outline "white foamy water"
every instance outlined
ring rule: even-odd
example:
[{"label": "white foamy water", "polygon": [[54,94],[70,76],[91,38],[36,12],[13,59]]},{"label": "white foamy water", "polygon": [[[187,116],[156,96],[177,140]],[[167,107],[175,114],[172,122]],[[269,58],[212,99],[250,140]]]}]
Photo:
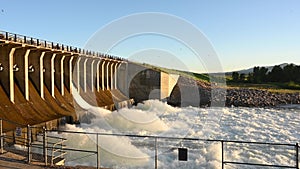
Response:
[{"label": "white foamy water", "polygon": [[[295,144],[300,142],[300,110],[294,109],[274,109],[252,108],[197,108],[193,107],[179,108],[175,108],[156,100],[149,100],[130,109],[126,108],[112,112],[99,108],[89,108],[89,111],[96,116],[89,125],[83,123],[79,126],[67,125],[67,130],[90,132],[115,133],[162,136],[179,137],[188,137],[204,139],[214,139],[262,142],[289,143]],[[214,169],[221,168],[221,146],[220,142],[187,141],[178,139],[157,139],[158,159],[158,168],[209,168]],[[142,138],[107,136],[99,136],[100,154],[101,166],[111,168],[154,168],[154,138]],[[255,163],[285,165],[295,165],[295,150],[293,147],[279,146],[269,146],[242,144],[231,144],[229,143],[225,145],[225,160],[230,161],[248,162]],[[84,135],[64,134],[68,139],[68,147],[82,149],[95,150],[95,146],[96,139],[94,135]],[[72,153],[70,152],[67,158],[67,165],[96,165],[96,155]],[[188,161],[178,161],[178,148],[183,147],[188,149]],[[224,165],[228,168],[252,168],[248,166]]]}]

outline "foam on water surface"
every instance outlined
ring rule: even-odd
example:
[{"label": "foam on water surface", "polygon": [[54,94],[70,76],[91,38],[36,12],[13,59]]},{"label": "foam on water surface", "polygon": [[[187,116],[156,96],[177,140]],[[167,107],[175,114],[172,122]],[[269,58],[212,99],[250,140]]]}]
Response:
[{"label": "foam on water surface", "polygon": [[[111,112],[100,108],[90,108],[87,110],[96,116],[91,122],[91,124],[81,124],[80,128],[72,125],[67,125],[68,130],[110,133],[120,133],[144,135],[151,135],[177,137],[189,137],[215,139],[249,141],[273,142],[284,143],[293,143],[300,142],[300,119],[299,110],[295,109],[273,109],[251,108],[197,108],[193,107],[179,108],[175,108],[156,100],[149,100],[130,109],[126,108]],[[217,142],[210,143],[196,142],[187,142],[180,140],[158,140],[158,164],[159,168],[220,168],[221,162],[221,145]],[[153,139],[106,136],[99,136],[99,144],[101,148],[101,165],[105,167],[120,168],[154,168],[154,156]],[[268,164],[278,164],[289,165],[293,162],[292,149],[285,148],[281,149],[273,146],[266,147],[252,146],[237,147],[229,144],[225,146],[227,154],[225,153],[226,159],[230,160]],[[91,136],[72,136],[70,133],[68,146],[87,148],[95,148],[95,139]],[[186,162],[177,161],[177,148],[183,146],[188,147],[189,153],[189,160]],[[90,165],[95,165],[95,158],[85,158],[84,163]],[[83,163],[73,159],[69,164],[74,165]]]}]

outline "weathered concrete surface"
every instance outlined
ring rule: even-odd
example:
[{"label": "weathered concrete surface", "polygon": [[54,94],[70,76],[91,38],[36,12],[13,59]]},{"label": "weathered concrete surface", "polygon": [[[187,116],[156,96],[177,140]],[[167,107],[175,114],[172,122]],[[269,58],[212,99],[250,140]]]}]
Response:
[{"label": "weathered concrete surface", "polygon": [[[126,86],[129,88],[122,93],[127,93],[127,96],[134,99],[135,103],[137,103],[150,99],[166,100],[170,95],[179,77],[175,75],[173,76],[167,73],[156,70],[150,67],[150,68],[144,65],[136,64],[132,63],[128,63],[127,69],[125,72],[128,74],[125,74],[126,79],[126,84],[122,86]],[[124,72],[124,70],[121,71]]]},{"label": "weathered concrete surface", "polygon": [[209,84],[204,83],[200,83],[191,78],[187,78],[180,76],[167,101],[169,105],[185,107],[186,106],[194,106],[196,107],[206,105],[210,103],[209,101],[210,97],[210,88]]},{"label": "weathered concrete surface", "polygon": [[173,90],[174,86],[176,85],[179,78],[179,75],[171,74],[163,72],[160,72],[160,84],[161,82],[160,87],[160,99],[164,100],[168,98]]},{"label": "weathered concrete surface", "polygon": [[[10,102],[9,98],[5,95],[3,93],[2,87],[0,87],[1,101],[1,107],[0,116],[4,121],[4,131],[7,130],[15,129],[15,127],[26,127],[28,124],[31,125],[37,124],[60,118],[64,116],[74,116],[74,109],[72,103],[66,98],[62,97],[53,98],[45,87],[45,100],[41,99],[38,92],[34,88],[33,84],[29,82],[29,87],[31,90],[31,98],[29,101],[25,100],[25,99],[22,93],[19,89],[17,85],[15,85],[15,102],[14,104]],[[6,120],[10,121],[15,123],[8,123]]]}]

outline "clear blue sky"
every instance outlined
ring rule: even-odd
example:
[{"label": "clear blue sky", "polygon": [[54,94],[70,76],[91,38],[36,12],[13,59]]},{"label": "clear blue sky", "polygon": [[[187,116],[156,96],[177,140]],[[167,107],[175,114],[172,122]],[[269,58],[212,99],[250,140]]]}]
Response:
[{"label": "clear blue sky", "polygon": [[118,18],[135,13],[144,12],[161,12],[171,14],[182,18],[193,24],[200,30],[201,30],[214,46],[224,70],[229,71],[252,67],[256,65],[273,65],[287,62],[290,63],[300,64],[300,0],[221,0],[217,1],[211,0],[204,1],[200,0],[187,1],[183,0],[110,0],[105,1],[95,0],[53,0],[49,1],[31,0],[0,0],[0,29],[6,31],[22,34],[75,46],[83,47],[89,38],[98,30],[105,25]]}]

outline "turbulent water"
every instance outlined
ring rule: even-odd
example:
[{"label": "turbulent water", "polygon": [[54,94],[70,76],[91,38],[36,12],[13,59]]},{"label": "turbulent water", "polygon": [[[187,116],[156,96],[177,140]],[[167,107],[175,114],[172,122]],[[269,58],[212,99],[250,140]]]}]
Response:
[{"label": "turbulent water", "polygon": [[[79,126],[67,125],[65,129],[70,130],[90,132],[111,133],[163,136],[178,137],[188,137],[204,139],[214,139],[262,142],[289,143],[295,144],[296,142],[300,142],[300,109],[274,109],[252,108],[197,108],[193,107],[179,108],[175,108],[156,100],[149,100],[130,109],[125,108],[112,112],[99,108],[89,108],[88,112],[92,113],[95,115],[90,124],[83,123]],[[194,141],[188,141],[180,139],[157,139],[158,168],[221,168],[221,142]],[[155,151],[153,138],[142,138],[118,136],[99,136],[100,154],[101,166],[115,168],[154,168]],[[225,160],[230,161],[283,165],[295,165],[295,147],[279,146],[243,144],[236,144],[228,143],[224,144]],[[94,135],[84,135],[64,134],[68,139],[68,148],[96,150],[96,140]],[[96,155],[70,152],[67,158],[67,165],[96,165]],[[178,149],[183,147],[188,149],[188,161],[178,161]],[[225,168],[251,168],[250,166],[246,166],[227,164]]]}]

